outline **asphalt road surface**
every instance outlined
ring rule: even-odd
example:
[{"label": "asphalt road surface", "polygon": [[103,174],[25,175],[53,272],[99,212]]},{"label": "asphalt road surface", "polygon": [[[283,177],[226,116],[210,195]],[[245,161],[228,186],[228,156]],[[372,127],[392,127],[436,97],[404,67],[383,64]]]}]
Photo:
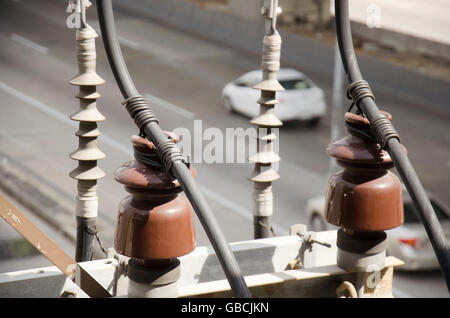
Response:
[{"label": "asphalt road surface", "polygon": [[[77,148],[78,140],[74,135],[78,125],[68,117],[79,109],[74,95],[78,89],[67,82],[77,74],[75,46],[75,31],[66,27],[66,1],[0,0],[0,160],[19,163],[40,177],[71,201],[75,196],[76,182],[67,175],[78,163],[69,158],[69,154]],[[220,94],[225,84],[247,71],[259,68],[260,56],[254,56],[172,29],[142,17],[136,18],[124,12],[116,11],[116,22],[124,55],[138,90],[147,96],[165,131],[183,127],[193,131],[194,121],[201,120],[202,128],[216,127],[225,132],[226,128],[251,127],[247,118],[225,112],[221,107]],[[306,222],[303,212],[308,199],[325,193],[327,188],[329,161],[325,151],[330,139],[330,112],[316,129],[300,123],[285,124],[280,131],[280,179],[272,184],[275,198],[273,224],[277,235],[287,234],[290,225]],[[396,127],[424,186],[450,205],[450,140],[449,127],[450,111],[437,110],[430,104],[401,101],[397,96],[377,95],[377,102],[381,109],[391,112]],[[122,99],[106,60],[102,42],[97,40],[97,72],[107,83],[97,88],[102,96],[97,106],[107,119],[99,124],[102,135],[99,140],[99,147],[107,156],[97,164],[106,172],[106,177],[99,182],[99,218],[111,227],[103,229],[101,234],[107,246],[111,246],[118,202],[127,195],[122,186],[113,180],[113,173],[120,165],[132,159],[130,136],[137,133],[137,129],[121,104]],[[251,208],[252,184],[247,179],[252,170],[252,164],[204,164],[194,164],[198,174],[198,181],[229,242],[252,239],[253,231]],[[395,295],[401,297],[449,297],[440,272],[397,274],[394,279]],[[326,92],[328,105],[331,99],[332,69],[328,77],[321,74],[307,74]],[[206,236],[196,219],[197,245],[208,244]],[[98,30],[96,11],[88,10],[88,22]]]}]

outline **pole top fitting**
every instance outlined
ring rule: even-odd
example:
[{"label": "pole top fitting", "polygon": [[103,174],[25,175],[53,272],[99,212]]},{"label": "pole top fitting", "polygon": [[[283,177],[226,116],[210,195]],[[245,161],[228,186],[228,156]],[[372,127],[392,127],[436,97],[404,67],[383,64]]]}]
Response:
[{"label": "pole top fitting", "polygon": [[264,4],[262,8],[261,9],[261,14],[266,20],[266,33],[272,32],[276,32],[276,21],[277,15],[281,13],[282,11],[280,7],[278,7],[278,0],[264,0]]},{"label": "pole top fitting", "polygon": [[91,7],[92,3],[88,0],[76,0],[76,4],[75,5],[74,0],[69,0],[68,6],[66,10],[66,11],[71,13],[75,12],[80,17],[81,25],[76,28],[84,28],[88,26],[86,22],[86,9]]},{"label": "pole top fitting", "polygon": [[278,0],[265,0],[264,3],[263,7],[261,9],[261,15],[265,18],[271,19],[276,18],[276,16],[282,12],[282,10],[279,6],[278,8]]}]

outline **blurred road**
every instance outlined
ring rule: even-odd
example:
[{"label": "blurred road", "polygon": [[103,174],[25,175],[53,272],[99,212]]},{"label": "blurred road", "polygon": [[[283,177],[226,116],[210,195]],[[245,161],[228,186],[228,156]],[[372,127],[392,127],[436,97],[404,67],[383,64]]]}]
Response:
[{"label": "blurred road", "polygon": [[[78,110],[78,101],[74,98],[77,88],[69,85],[68,81],[77,74],[75,46],[75,31],[65,27],[67,1],[48,0],[36,1],[0,0],[0,152],[0,161],[16,162],[40,177],[57,190],[68,200],[74,200],[76,184],[67,174],[78,164],[69,158],[69,154],[77,148],[76,125],[68,116]],[[224,85],[246,71],[259,68],[260,58],[171,29],[147,19],[133,17],[117,10],[116,22],[124,55],[138,90],[149,98],[163,128],[167,130],[184,127],[192,131],[194,120],[201,119],[203,128],[216,127],[225,132],[225,128],[250,127],[249,119],[226,113],[221,107],[220,94]],[[318,128],[313,128],[297,123],[283,126],[280,131],[280,179],[273,184],[275,199],[273,224],[277,235],[286,234],[290,225],[305,222],[303,211],[308,198],[326,193],[329,159],[325,153],[330,137],[330,113]],[[450,140],[449,127],[450,111],[438,110],[429,104],[405,102],[398,97],[379,94],[377,98],[378,105],[392,114],[396,128],[409,152],[409,156],[426,188],[450,205]],[[118,166],[133,158],[129,138],[138,131],[120,103],[122,99],[106,60],[101,40],[97,40],[98,72],[107,82],[97,89],[103,97],[98,101],[98,108],[108,119],[99,125],[102,133],[98,146],[107,156],[97,164],[106,172],[106,177],[99,183],[100,218],[107,226],[101,233],[106,246],[112,246],[112,237],[119,200],[127,195],[122,186],[113,180],[113,173]],[[252,164],[195,164],[199,183],[229,242],[252,239],[253,231],[251,208],[252,184],[247,179],[252,170]],[[395,276],[394,285],[398,297],[449,297],[439,271],[428,274],[403,274]],[[331,98],[332,74],[330,69],[330,75],[308,74],[326,92],[329,105]],[[196,225],[198,245],[209,244],[197,220]],[[88,10],[88,22],[98,31],[96,11]]]}]

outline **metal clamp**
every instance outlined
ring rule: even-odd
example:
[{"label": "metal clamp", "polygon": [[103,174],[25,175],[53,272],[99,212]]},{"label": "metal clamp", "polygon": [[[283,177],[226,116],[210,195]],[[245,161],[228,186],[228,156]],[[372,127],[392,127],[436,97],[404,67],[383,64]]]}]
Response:
[{"label": "metal clamp", "polygon": [[314,239],[314,234],[310,233],[305,234],[307,235],[303,235],[299,233],[297,235],[305,240],[305,242],[306,242],[311,245],[314,243],[316,243],[325,247],[330,248],[331,248],[331,244],[319,241]]},{"label": "metal clamp", "polygon": [[310,245],[310,249],[312,248],[312,244],[315,243],[324,246],[328,248],[331,248],[331,244],[319,241],[314,238],[315,236],[315,232],[311,232],[307,231],[307,226],[303,224],[297,224],[290,227],[290,235],[296,235],[303,239],[304,241]]}]

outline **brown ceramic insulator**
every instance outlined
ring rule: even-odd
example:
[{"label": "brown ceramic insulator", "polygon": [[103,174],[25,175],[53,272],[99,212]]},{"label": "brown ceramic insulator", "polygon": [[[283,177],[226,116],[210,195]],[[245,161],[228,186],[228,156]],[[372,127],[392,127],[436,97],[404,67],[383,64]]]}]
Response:
[{"label": "brown ceramic insulator", "polygon": [[[356,136],[350,135],[329,145],[327,151],[330,156],[334,157],[344,170],[332,176],[329,182],[326,203],[326,210],[325,215],[328,222],[336,226],[351,230],[362,231],[381,231],[399,226],[403,223],[403,208],[401,184],[397,176],[387,170],[394,166],[388,153],[380,148],[378,143],[366,141]],[[345,117],[347,123],[355,128],[366,129],[369,124],[366,118],[353,114],[347,113]]]},{"label": "brown ceramic insulator", "polygon": [[119,209],[115,240],[115,248],[118,253],[129,257],[143,259],[166,259],[178,257],[190,253],[195,247],[195,234],[194,230],[192,208],[189,202],[184,196],[175,195],[163,196],[152,195],[148,196],[132,195],[121,201]]},{"label": "brown ceramic insulator", "polygon": [[[114,177],[116,181],[126,186],[127,192],[129,187],[136,188],[142,190],[171,190],[175,192],[181,192],[182,190],[178,180],[172,178],[165,170],[146,165],[137,160],[133,160],[124,164],[116,170]],[[144,138],[134,135],[131,139],[134,147],[147,154],[154,154],[156,157],[156,149],[152,142]],[[175,143],[178,141],[178,137],[172,133],[166,132],[166,133]],[[195,179],[196,176],[196,172],[191,166],[190,170]]]},{"label": "brown ceramic insulator", "polygon": [[[195,247],[195,235],[193,221],[193,210],[188,200],[183,196],[177,194],[183,190],[178,181],[174,179],[163,169],[141,163],[136,159],[121,166],[114,175],[116,180],[125,185],[126,190],[132,194],[120,202],[114,246],[118,253],[134,258],[143,259],[167,259],[182,256],[192,251]],[[132,140],[134,147],[139,147],[140,151],[150,154],[156,154],[154,146],[149,140],[133,135]],[[179,139],[175,136],[171,136],[174,141]],[[195,172],[191,167],[191,171],[195,178]]]}]

